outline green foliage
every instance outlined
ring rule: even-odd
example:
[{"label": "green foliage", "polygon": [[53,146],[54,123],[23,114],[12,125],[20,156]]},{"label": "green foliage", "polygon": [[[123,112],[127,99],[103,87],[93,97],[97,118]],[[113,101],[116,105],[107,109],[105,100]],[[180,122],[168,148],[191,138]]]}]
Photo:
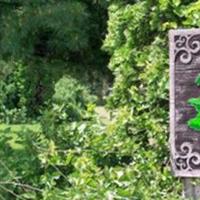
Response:
[{"label": "green foliage", "polygon": [[[2,121],[7,122],[25,122],[27,117],[33,120],[38,119],[46,108],[45,102],[51,98],[54,92],[54,84],[66,73],[74,76],[85,84],[90,85],[90,89],[94,90],[94,93],[101,93],[97,90],[102,90],[103,86],[102,80],[98,77],[107,72],[106,65],[106,56],[100,49],[106,28],[106,2],[90,1],[85,0],[79,1],[63,0],[59,2],[52,0],[43,1],[39,0],[29,0],[9,1],[5,0],[0,2],[0,50],[1,62],[9,65],[11,59],[22,65],[24,71],[22,76],[24,87],[23,91],[24,101],[23,109],[19,110],[9,108],[5,100],[2,99],[4,108],[7,112],[2,112]],[[16,90],[8,91],[11,96],[15,96]],[[11,98],[8,100],[16,107],[16,102]],[[18,75],[12,74],[14,80],[18,80]],[[18,119],[10,119],[12,115],[17,116]],[[0,72],[4,68],[3,63]],[[18,116],[21,112],[23,116]],[[105,79],[110,76],[108,74]],[[97,86],[101,89],[96,89]]]},{"label": "green foliage", "polygon": [[23,122],[27,121],[27,116],[26,99],[27,101],[25,94],[25,81],[26,83],[25,74],[25,66],[24,66],[20,63],[16,63],[12,62],[8,63],[1,61],[0,66],[1,64],[1,72],[0,91],[1,95],[0,96],[0,103],[1,107],[0,112],[0,118],[1,122],[12,123],[16,123]]},{"label": "green foliage", "polygon": [[195,80],[195,82],[199,87],[200,85],[200,75],[198,75]]},{"label": "green foliage", "polygon": [[189,120],[188,122],[188,126],[193,129],[197,131],[200,131],[200,116],[198,113],[196,117]]},{"label": "green foliage", "polygon": [[[188,100],[188,103],[195,108],[195,109],[197,113],[196,117],[193,118],[188,121],[188,126],[193,129],[199,131],[200,131],[200,113],[199,115],[200,111],[200,98],[192,98]],[[195,80],[195,82],[199,87],[200,83],[200,75],[198,75]]]},{"label": "green foliage", "polygon": [[[22,98],[26,109],[25,113],[28,117],[32,112],[37,116],[41,115],[41,129],[36,131],[23,128],[13,134],[11,129],[4,130],[0,138],[0,157],[0,180],[0,196],[10,200],[26,199],[57,200],[67,199],[72,200],[108,200],[112,199],[127,200],[176,200],[181,199],[181,185],[179,181],[172,177],[169,165],[168,136],[168,42],[167,33],[169,29],[180,27],[198,27],[200,22],[199,1],[160,0],[156,1],[110,0],[108,11],[109,16],[108,25],[108,32],[104,42],[103,48],[110,56],[109,67],[114,76],[114,82],[107,106],[112,113],[113,118],[108,125],[103,125],[95,112],[95,99],[86,86],[82,86],[83,71],[92,69],[88,75],[93,75],[93,69],[100,69],[106,62],[105,54],[100,51],[101,41],[105,32],[105,2],[84,0],[80,1],[72,1],[64,0],[57,4],[53,1],[17,1],[15,5],[9,6],[10,14],[3,10],[0,19],[5,28],[3,32],[1,26],[1,51],[4,60],[12,58],[17,61],[19,56],[22,61],[16,69],[11,69],[8,74],[14,74],[13,79],[19,80],[19,86],[13,81],[3,80],[8,87],[10,83],[13,88],[9,94],[16,94]],[[190,103],[198,110],[199,104],[197,99],[193,99]],[[10,88],[7,88],[1,94],[3,100]],[[2,65],[8,70],[8,60]],[[2,101],[4,106],[8,101]],[[195,81],[199,84],[199,78]],[[20,85],[25,85],[22,89]]]},{"label": "green foliage", "polygon": [[87,108],[90,104],[95,103],[96,98],[90,94],[88,88],[85,87],[80,84],[77,80],[70,77],[64,76],[55,84],[55,92],[52,98],[51,102],[46,102],[48,105],[47,109],[44,111],[43,116],[41,120],[42,126],[45,133],[50,134],[49,139],[57,137],[59,130],[59,128],[64,128],[64,126],[68,126],[68,124],[66,123],[73,122],[78,122],[82,120],[87,116],[86,112]]},{"label": "green foliage", "polygon": [[87,103],[92,102],[93,98],[92,97],[89,93],[89,90],[85,87],[80,84],[77,80],[70,77],[64,76],[55,84],[55,94],[54,94],[52,99],[55,104],[62,106],[63,104],[76,105],[75,107],[77,110],[83,108]]},{"label": "green foliage", "polygon": [[[11,128],[7,128],[0,131],[0,145],[5,149],[0,151],[0,158],[1,156],[0,162],[1,168],[0,175],[1,179],[0,188],[0,194],[2,198],[9,199],[19,199],[24,197],[25,199],[35,199],[35,190],[29,188],[27,185],[37,186],[39,175],[41,173],[41,169],[39,163],[39,159],[37,159],[36,154],[34,143],[35,142],[39,141],[39,133],[34,132],[33,130],[21,127],[18,131],[11,131]],[[27,198],[31,196],[33,198]]]},{"label": "green foliage", "polygon": [[[25,56],[28,58],[35,56],[58,57],[69,57],[66,53],[72,51],[72,52],[81,51],[81,49],[87,48],[88,42],[87,25],[85,28],[85,23],[88,24],[88,15],[85,6],[78,2],[62,2],[56,5],[51,3],[45,4],[37,4],[39,3],[24,5],[19,13],[18,9],[5,19],[5,27],[4,31],[1,45],[5,54],[17,56]],[[17,28],[19,31],[15,32]]]},{"label": "green foliage", "polygon": [[3,12],[1,25],[4,27],[1,33],[1,39],[0,44],[1,54],[6,58],[11,56],[16,58],[25,59],[26,61],[33,60],[38,57],[42,59],[56,59],[73,62],[74,63],[81,63],[86,66],[90,67],[92,66],[97,67],[100,63],[105,64],[103,53],[99,49],[102,37],[105,33],[106,15],[105,10],[105,6],[101,3],[90,1],[89,2],[84,0],[80,1],[63,0],[58,3],[55,1],[25,1],[23,0],[18,2],[18,6],[13,8],[11,5],[9,12]]},{"label": "green foliage", "polygon": [[[5,151],[0,151],[1,158],[0,164],[3,169],[0,173],[1,178],[0,187],[0,194],[6,198],[11,199],[43,199],[47,200],[56,199],[85,199],[95,197],[100,199],[105,189],[99,194],[95,194],[91,193],[90,188],[84,188],[85,184],[90,184],[97,192],[99,184],[104,184],[97,177],[93,178],[95,171],[101,174],[101,169],[95,165],[95,156],[100,156],[101,151],[98,153],[100,146],[96,146],[97,153],[91,148],[95,138],[99,135],[101,135],[102,129],[94,114],[94,105],[92,104],[94,97],[89,94],[87,89],[79,84],[75,79],[68,77],[64,77],[55,85],[55,93],[51,105],[42,118],[42,125],[41,130],[36,132],[27,128],[23,128],[16,132],[11,134],[11,128],[3,130],[4,132],[0,134],[0,144],[5,147]],[[6,155],[10,155],[8,159]],[[5,190],[5,185],[8,190]],[[86,191],[82,192],[83,189]]]},{"label": "green foliage", "polygon": [[[108,99],[108,107],[113,110],[115,132],[116,137],[123,135],[123,139],[121,138],[114,143],[116,146],[121,144],[120,149],[121,152],[125,151],[127,155],[133,159],[125,168],[131,166],[133,171],[139,171],[141,176],[135,176],[134,181],[138,183],[134,186],[136,190],[132,191],[132,195],[137,199],[173,199],[171,195],[178,199],[179,193],[179,181],[176,181],[171,177],[168,162],[169,155],[167,142],[168,138],[168,74],[169,70],[168,61],[168,42],[167,33],[169,29],[186,26],[190,26],[189,20],[192,15],[186,15],[189,9],[194,8],[194,4],[189,2],[160,0],[160,1],[134,1],[127,3],[123,1],[112,1],[109,10],[108,33],[103,47],[111,56],[109,67],[115,76],[115,79],[111,94]],[[134,152],[134,156],[126,150],[131,148]],[[136,160],[138,156],[141,160]],[[151,180],[154,184],[149,184]],[[123,143],[120,141],[129,141]],[[145,183],[149,183],[148,187]]]}]

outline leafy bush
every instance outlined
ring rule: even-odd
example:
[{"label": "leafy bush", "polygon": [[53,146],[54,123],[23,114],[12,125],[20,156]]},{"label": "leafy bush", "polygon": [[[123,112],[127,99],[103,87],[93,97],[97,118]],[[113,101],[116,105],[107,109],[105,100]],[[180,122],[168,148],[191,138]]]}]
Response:
[{"label": "leafy bush", "polygon": [[12,61],[8,62],[1,60],[1,77],[0,86],[1,94],[0,99],[1,105],[0,114],[1,122],[8,123],[23,123],[33,121],[37,119],[37,118],[45,107],[45,103],[46,99],[50,99],[52,96],[54,91],[53,87],[54,83],[59,76],[58,74],[54,74],[52,70],[49,70],[49,68],[46,64],[39,62],[36,64],[28,66],[21,62],[16,62]]},{"label": "leafy bush", "polygon": [[[37,2],[27,2],[25,1],[22,5],[21,13],[17,10],[13,10],[10,18],[9,15],[5,21],[5,33],[2,33],[4,37],[1,44],[4,48],[2,49],[5,54],[17,56],[21,56],[19,57],[25,56],[29,58],[33,56],[37,56],[46,57],[50,56],[62,58],[63,57],[69,57],[66,53],[71,51],[74,52],[79,51],[88,47],[88,42],[87,25],[85,28],[85,23],[88,24],[88,14],[85,7],[82,3],[78,2],[62,2],[58,4],[47,3]],[[20,30],[17,33],[16,29]],[[76,23],[76,26],[73,25]]]},{"label": "leafy bush", "polygon": [[120,145],[119,152],[125,152],[130,161],[124,169],[131,167],[132,173],[141,174],[133,178],[135,182],[134,188],[130,193],[129,200],[132,196],[136,199],[179,199],[180,192],[179,181],[175,181],[171,174],[169,165],[168,138],[168,71],[168,42],[167,33],[169,29],[183,26],[187,20],[182,20],[182,17],[188,8],[193,6],[193,4],[187,5],[178,1],[140,1],[127,3],[122,1],[112,1],[109,10],[108,33],[103,47],[111,56],[109,66],[115,76],[115,80],[110,97],[108,99],[108,106],[114,113],[114,134],[116,138],[121,136],[122,138],[116,140],[115,146]]},{"label": "leafy bush", "polygon": [[[46,102],[48,106],[43,115],[42,119],[42,126],[44,131],[48,133],[53,134],[56,138],[57,134],[57,130],[58,132],[60,127],[68,126],[69,123],[74,122],[78,122],[86,118],[87,106],[93,103],[95,103],[96,97],[91,95],[89,92],[88,88],[85,87],[80,84],[77,80],[73,78],[68,76],[63,76],[55,85],[55,92],[51,100],[47,102]],[[53,136],[51,134],[50,138]]]},{"label": "leafy bush", "polygon": [[[125,151],[131,161],[124,169],[131,167],[133,173],[139,173],[133,179],[135,183],[128,199],[180,199],[180,182],[172,177],[169,166],[168,137],[168,74],[169,68],[168,63],[168,30],[180,27],[199,27],[200,23],[199,10],[200,1],[172,1],[168,0],[152,1],[118,1],[112,0],[109,9],[108,33],[103,47],[111,56],[109,67],[113,72],[115,79],[111,94],[108,99],[108,106],[113,113],[114,119],[114,129],[113,134],[117,139],[115,143],[113,142],[116,146],[120,145],[120,153]],[[133,149],[133,155],[127,149]],[[119,139],[119,135],[124,137]],[[198,106],[195,101],[196,107]]]},{"label": "leafy bush", "polygon": [[[42,125],[41,130],[34,134],[32,130],[20,131],[15,138],[21,146],[16,152],[16,145],[10,145],[11,136],[7,134],[0,134],[0,146],[5,145],[5,151],[1,149],[0,156],[3,161],[1,174],[4,184],[0,184],[0,194],[7,199],[39,199],[48,200],[61,199],[88,200],[99,199],[148,200],[152,199],[159,200],[176,200],[181,199],[181,185],[179,181],[172,177],[169,165],[169,155],[167,143],[168,137],[168,44],[167,31],[172,28],[193,26],[198,27],[200,23],[199,1],[178,0],[140,1],[128,1],[114,0],[109,2],[109,10],[108,33],[103,48],[111,55],[109,67],[112,71],[115,79],[111,94],[108,99],[108,106],[113,114],[113,120],[107,125],[102,125],[101,121],[95,113],[93,99],[86,89],[75,80],[69,77],[64,77],[56,84],[54,97],[49,102],[41,121]],[[6,179],[13,183],[5,188]],[[6,167],[10,169],[11,175]]]},{"label": "leafy bush", "polygon": [[0,144],[1,148],[0,153],[0,164],[1,168],[0,173],[1,180],[0,185],[0,196],[6,199],[36,199],[36,192],[41,191],[37,189],[40,185],[39,182],[40,176],[44,169],[40,168],[39,160],[37,157],[37,153],[35,145],[37,145],[41,139],[40,134],[28,128],[28,129],[22,126],[20,129],[16,130],[16,128],[13,129],[9,127],[2,129],[1,125],[0,136]]},{"label": "leafy bush", "polygon": [[13,123],[25,122],[28,120],[27,117],[27,112],[26,103],[27,99],[25,93],[26,73],[25,66],[20,63],[13,62],[7,63],[3,61],[2,60],[0,64],[1,66],[1,71],[0,90],[0,94],[1,92],[0,99],[0,122]]},{"label": "leafy bush", "polygon": [[[64,0],[58,2],[53,0],[48,1],[34,0],[30,0],[6,1],[0,2],[0,53],[1,59],[8,61],[13,60],[18,63],[20,62],[27,67],[23,78],[26,82],[23,96],[26,96],[26,108],[28,117],[32,119],[39,117],[45,108],[44,102],[51,98],[53,94],[54,83],[58,81],[62,76],[70,71],[77,79],[81,79],[90,84],[93,90],[98,93],[97,87],[103,88],[103,81],[100,77],[109,72],[106,68],[107,58],[106,54],[100,49],[104,37],[106,32],[106,21],[107,17],[106,10],[106,2],[82,0],[78,1]],[[108,75],[103,77],[107,80]]]}]

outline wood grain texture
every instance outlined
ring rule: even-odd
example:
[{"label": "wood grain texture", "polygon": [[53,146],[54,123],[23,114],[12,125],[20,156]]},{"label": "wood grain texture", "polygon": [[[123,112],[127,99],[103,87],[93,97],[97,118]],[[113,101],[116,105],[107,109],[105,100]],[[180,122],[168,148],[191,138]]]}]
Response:
[{"label": "wood grain texture", "polygon": [[199,181],[194,178],[184,178],[183,181],[184,187],[183,196],[185,199],[192,200],[200,200],[200,185],[194,182],[198,181],[197,182]]},{"label": "wood grain texture", "polygon": [[195,79],[200,72],[200,29],[189,29],[187,30],[174,30],[170,31],[169,35],[170,49],[170,138],[171,156],[171,160],[173,171],[175,176],[184,177],[200,177],[200,132],[197,132],[189,128],[187,124],[188,120],[196,115],[195,109],[188,104],[188,100],[191,98],[195,98],[200,96],[200,88],[195,83]]}]

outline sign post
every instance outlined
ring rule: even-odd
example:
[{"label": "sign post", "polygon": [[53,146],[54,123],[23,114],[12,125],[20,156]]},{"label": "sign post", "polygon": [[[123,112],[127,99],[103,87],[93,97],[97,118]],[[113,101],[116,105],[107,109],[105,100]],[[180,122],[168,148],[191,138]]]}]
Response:
[{"label": "sign post", "polygon": [[195,98],[200,97],[200,88],[195,84],[195,80],[198,74],[200,74],[200,29],[183,29],[179,30],[171,30],[169,34],[170,52],[170,137],[171,161],[173,172],[176,177],[182,177],[184,184],[184,197],[195,200],[200,199],[200,183],[192,183],[200,178],[200,132],[194,130],[188,127],[187,123],[189,119],[195,117],[196,113],[195,109],[187,103],[190,98]]},{"label": "sign post", "polygon": [[195,178],[183,178],[184,187],[183,196],[188,199],[197,200],[199,200],[200,198],[200,184],[199,186],[200,182],[199,184],[197,179],[196,181]]}]

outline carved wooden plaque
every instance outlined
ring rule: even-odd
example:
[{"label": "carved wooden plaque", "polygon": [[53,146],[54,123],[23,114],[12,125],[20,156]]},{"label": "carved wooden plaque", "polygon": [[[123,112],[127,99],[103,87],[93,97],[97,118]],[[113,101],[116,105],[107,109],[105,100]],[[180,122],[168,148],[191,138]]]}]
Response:
[{"label": "carved wooden plaque", "polygon": [[186,177],[200,177],[200,132],[195,131],[189,128],[186,121],[196,116],[196,112],[193,107],[188,104],[188,99],[198,97],[200,96],[200,88],[195,83],[195,79],[200,72],[200,29],[186,29],[184,30],[174,30],[170,31],[169,35],[170,47],[170,136],[171,158],[172,167],[174,172],[175,176]]}]

